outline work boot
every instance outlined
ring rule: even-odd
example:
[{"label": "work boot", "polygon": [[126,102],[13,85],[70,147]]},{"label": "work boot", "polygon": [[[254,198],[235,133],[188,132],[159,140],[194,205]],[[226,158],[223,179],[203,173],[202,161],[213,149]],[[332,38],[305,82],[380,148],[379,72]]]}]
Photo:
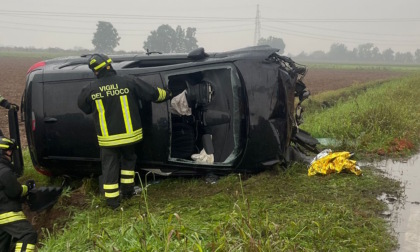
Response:
[{"label": "work boot", "polygon": [[118,211],[117,210],[119,209],[120,205],[119,204],[115,205],[112,205],[108,204],[108,207],[112,210]]},{"label": "work boot", "polygon": [[125,200],[132,198],[135,194],[134,187],[132,190],[124,191],[120,194],[122,194],[122,199]]},{"label": "work boot", "polygon": [[114,210],[118,209],[120,205],[120,201],[119,197],[115,197],[117,198],[110,198],[106,199],[107,206],[113,210]]}]

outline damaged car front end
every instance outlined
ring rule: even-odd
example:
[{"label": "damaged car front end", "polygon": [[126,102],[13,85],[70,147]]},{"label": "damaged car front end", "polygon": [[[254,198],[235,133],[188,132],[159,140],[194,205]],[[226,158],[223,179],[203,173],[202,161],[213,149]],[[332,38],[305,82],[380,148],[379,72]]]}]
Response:
[{"label": "damaged car front end", "polygon": [[318,142],[307,133],[299,129],[299,125],[302,121],[301,106],[301,102],[309,97],[309,92],[304,84],[303,79],[307,71],[306,67],[295,63],[292,59],[280,55],[273,51],[267,51],[267,54],[263,61],[254,62],[249,60],[239,61],[234,63],[242,74],[246,86],[247,92],[249,115],[249,131],[247,137],[248,141],[246,150],[244,155],[243,162],[247,164],[255,164],[254,170],[259,170],[277,163],[286,165],[291,161],[307,161],[306,150],[317,152],[316,145]]}]

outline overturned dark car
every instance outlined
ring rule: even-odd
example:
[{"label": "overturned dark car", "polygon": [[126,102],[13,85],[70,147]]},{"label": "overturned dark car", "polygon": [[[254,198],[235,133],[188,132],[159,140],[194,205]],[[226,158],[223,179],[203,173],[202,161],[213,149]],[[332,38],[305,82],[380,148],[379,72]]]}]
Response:
[{"label": "overturned dark car", "polygon": [[[309,96],[303,78],[307,69],[288,58],[277,54],[277,49],[266,46],[258,46],[220,53],[206,53],[202,47],[187,54],[171,54],[149,53],[142,55],[110,55],[113,61],[113,67],[119,75],[130,75],[143,80],[157,87],[169,88],[175,96],[185,91],[195,92],[196,104],[201,104],[205,109],[199,113],[186,116],[173,113],[170,100],[164,103],[140,103],[144,137],[142,142],[136,146],[138,159],[137,169],[172,175],[189,175],[210,173],[221,174],[236,172],[256,173],[276,163],[283,163],[302,158],[303,147],[310,150],[315,150],[316,141],[298,128],[300,121],[300,102]],[[89,55],[85,56],[54,59],[37,63],[28,70],[26,87],[22,99],[21,117],[24,121],[29,150],[35,168],[41,173],[54,176],[59,175],[87,176],[100,174],[100,153],[92,117],[84,114],[77,106],[77,99],[81,89],[96,77],[87,66]],[[190,157],[200,152],[206,144],[202,136],[202,125],[211,130],[211,140],[214,151],[214,163],[199,163]],[[196,84],[205,82],[205,86]]]}]

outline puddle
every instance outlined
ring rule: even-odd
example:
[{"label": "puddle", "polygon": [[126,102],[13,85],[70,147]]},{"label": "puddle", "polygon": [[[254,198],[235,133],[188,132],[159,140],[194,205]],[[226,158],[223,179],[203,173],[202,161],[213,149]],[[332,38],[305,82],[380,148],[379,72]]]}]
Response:
[{"label": "puddle", "polygon": [[390,218],[394,229],[398,235],[398,239],[400,247],[398,251],[420,251],[420,153],[405,161],[397,161],[387,160],[373,164],[378,168],[388,174],[392,178],[396,179],[402,182],[405,187],[405,198],[400,201],[399,203],[397,199],[384,195],[379,198],[390,205],[390,210],[383,213],[384,217]]}]

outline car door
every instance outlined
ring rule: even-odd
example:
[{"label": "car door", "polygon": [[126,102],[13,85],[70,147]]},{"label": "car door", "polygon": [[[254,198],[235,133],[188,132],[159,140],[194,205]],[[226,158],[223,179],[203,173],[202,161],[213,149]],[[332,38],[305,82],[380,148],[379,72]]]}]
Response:
[{"label": "car door", "polygon": [[[139,101],[140,105],[140,112],[143,130],[143,139],[139,145],[138,143],[137,150],[138,162],[140,166],[157,165],[162,164],[167,162],[169,139],[168,107],[167,102],[158,103]],[[157,72],[152,74],[142,75],[133,75],[136,77],[155,87],[164,88],[164,85],[160,75]]]},{"label": "car door", "polygon": [[43,85],[43,109],[44,113],[42,123],[45,128],[45,132],[46,152],[43,158],[55,160],[74,160],[99,159],[99,148],[93,122],[91,115],[86,115],[78,108],[77,101],[78,96],[82,88],[93,79],[74,79],[70,81],[57,81],[45,82]]}]

